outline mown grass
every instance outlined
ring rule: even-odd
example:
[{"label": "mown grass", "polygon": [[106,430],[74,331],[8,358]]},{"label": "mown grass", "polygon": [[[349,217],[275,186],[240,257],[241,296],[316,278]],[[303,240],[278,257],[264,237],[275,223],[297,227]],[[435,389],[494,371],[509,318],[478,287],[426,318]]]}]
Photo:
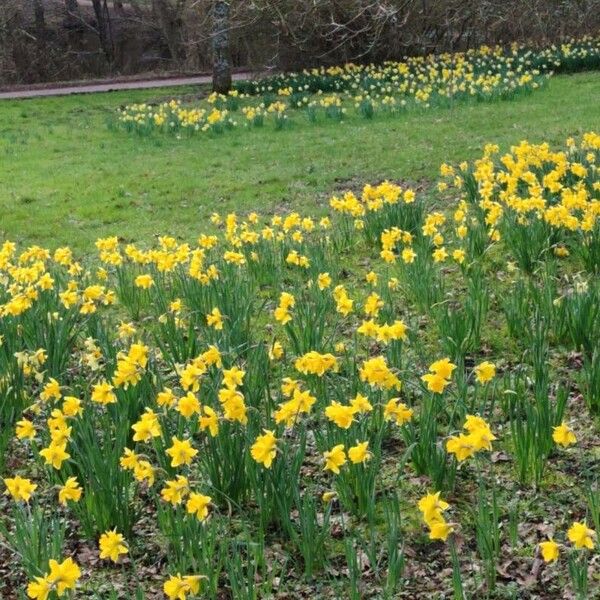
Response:
[{"label": "mown grass", "polygon": [[107,126],[117,107],[130,102],[157,100],[194,92],[190,89],[166,89],[4,102],[0,103],[0,238],[55,247],[67,243],[77,250],[89,250],[96,237],[117,234],[136,242],[156,234],[171,234],[191,239],[205,224],[211,211],[268,211],[299,208],[305,213],[318,213],[326,200],[326,193],[357,181],[375,181],[386,178],[415,181],[435,179],[440,162],[475,159],[484,143],[492,141],[504,148],[520,140],[562,142],[565,137],[600,127],[600,73],[554,77],[543,89],[510,101],[462,105],[366,121],[354,116],[343,123],[323,122],[312,125],[298,116],[288,129],[276,131],[271,128],[232,131],[219,136],[201,135],[193,138],[139,137]]}]

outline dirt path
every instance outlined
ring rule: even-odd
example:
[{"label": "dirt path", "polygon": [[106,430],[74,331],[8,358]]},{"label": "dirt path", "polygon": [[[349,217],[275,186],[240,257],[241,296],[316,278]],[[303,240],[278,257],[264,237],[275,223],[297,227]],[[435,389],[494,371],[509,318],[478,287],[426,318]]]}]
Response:
[{"label": "dirt path", "polygon": [[[9,100],[69,95],[74,94],[97,93],[122,90],[147,89],[165,87],[206,84],[212,81],[211,75],[199,75],[201,76],[164,78],[145,80],[119,81],[113,82],[53,87],[28,89],[0,92],[0,100],[5,99]],[[234,73],[232,76],[233,80],[246,80],[256,77],[251,73]]]}]

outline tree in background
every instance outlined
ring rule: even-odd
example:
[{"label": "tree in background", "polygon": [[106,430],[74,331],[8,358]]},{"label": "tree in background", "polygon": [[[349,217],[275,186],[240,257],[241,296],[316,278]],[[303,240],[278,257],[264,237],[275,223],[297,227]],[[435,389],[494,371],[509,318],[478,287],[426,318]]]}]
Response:
[{"label": "tree in background", "polygon": [[230,50],[229,46],[230,10],[229,2],[225,0],[215,0],[212,8],[213,14],[212,43],[213,61],[213,91],[224,94],[230,90],[232,82]]},{"label": "tree in background", "polygon": [[114,61],[114,46],[111,28],[111,19],[108,7],[107,0],[92,0],[93,9],[96,17],[96,23],[99,40],[103,52],[109,65],[112,65]]}]

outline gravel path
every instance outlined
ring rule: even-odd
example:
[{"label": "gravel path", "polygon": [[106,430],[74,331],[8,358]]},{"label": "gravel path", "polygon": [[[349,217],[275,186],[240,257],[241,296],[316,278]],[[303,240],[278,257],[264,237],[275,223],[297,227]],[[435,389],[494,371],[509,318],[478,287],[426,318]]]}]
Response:
[{"label": "gravel path", "polygon": [[[40,88],[25,89],[0,92],[0,100],[5,99],[9,100],[69,95],[74,94],[97,93],[122,90],[145,89],[164,87],[204,84],[212,82],[212,78],[209,74],[200,76],[167,78],[146,80],[138,80],[104,83],[97,83],[86,85],[80,85]],[[245,80],[254,78],[255,74],[245,72],[232,74],[233,80]]]}]

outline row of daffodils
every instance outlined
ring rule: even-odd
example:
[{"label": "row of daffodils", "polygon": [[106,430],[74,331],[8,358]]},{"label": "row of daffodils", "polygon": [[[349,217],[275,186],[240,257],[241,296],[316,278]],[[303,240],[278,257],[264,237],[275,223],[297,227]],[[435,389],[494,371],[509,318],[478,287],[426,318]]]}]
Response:
[{"label": "row of daffodils", "polygon": [[206,132],[220,133],[238,126],[261,127],[268,123],[280,130],[293,121],[315,122],[321,120],[339,122],[350,116],[371,119],[376,116],[393,116],[411,109],[425,109],[435,106],[449,106],[459,102],[510,99],[539,88],[556,71],[573,71],[600,68],[600,39],[584,38],[545,48],[535,48],[513,44],[508,48],[486,46],[465,52],[412,57],[400,62],[389,62],[379,65],[358,65],[354,64],[279,75],[257,81],[238,82],[228,95],[211,94],[204,102],[190,104],[175,100],[158,104],[132,104],[121,109],[117,117],[118,124],[126,130],[145,135],[158,132],[185,135]]},{"label": "row of daffodils", "polygon": [[[166,236],[143,248],[108,237],[97,241],[97,256],[78,260],[69,249],[19,248],[7,240],[0,248],[0,464],[5,489],[0,520],[0,550],[16,564],[2,585],[9,597],[155,598],[163,592],[168,599],[300,597],[308,588],[312,598],[423,597],[431,592],[454,598],[512,597],[592,597],[598,591],[597,542],[600,508],[593,450],[597,448],[600,405],[600,136],[590,132],[558,149],[522,142],[503,156],[490,144],[474,164],[442,165],[434,212],[414,191],[387,181],[330,198],[331,214],[317,219],[292,213],[272,217],[217,215],[193,245]],[[509,561],[521,570],[511,581],[502,565]],[[521,574],[537,562],[536,576],[524,583]]]}]

